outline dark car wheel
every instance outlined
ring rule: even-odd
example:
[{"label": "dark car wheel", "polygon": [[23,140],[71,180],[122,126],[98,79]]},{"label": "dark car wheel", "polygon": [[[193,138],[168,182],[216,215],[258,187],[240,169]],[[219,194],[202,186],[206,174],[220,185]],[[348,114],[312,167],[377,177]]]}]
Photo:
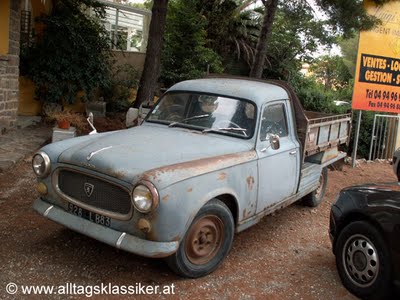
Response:
[{"label": "dark car wheel", "polygon": [[322,169],[322,170],[319,181],[319,185],[317,189],[304,197],[303,200],[304,205],[311,207],[317,207],[323,200],[325,193],[327,184],[328,176],[328,171],[326,167]]},{"label": "dark car wheel", "polygon": [[391,293],[391,266],[390,255],[385,242],[379,231],[369,223],[364,221],[358,221],[349,224],[343,229],[338,237],[335,248],[336,262],[337,269],[344,286],[353,294],[363,299],[388,299]]},{"label": "dark car wheel", "polygon": [[399,182],[400,182],[400,163],[399,163],[396,174]]},{"label": "dark car wheel", "polygon": [[224,203],[217,199],[213,199],[201,208],[199,212],[193,221],[181,243],[177,252],[173,255],[167,258],[167,262],[171,269],[181,276],[195,278],[206,275],[214,271],[227,255],[231,248],[234,234],[234,223],[232,215],[229,209]]}]

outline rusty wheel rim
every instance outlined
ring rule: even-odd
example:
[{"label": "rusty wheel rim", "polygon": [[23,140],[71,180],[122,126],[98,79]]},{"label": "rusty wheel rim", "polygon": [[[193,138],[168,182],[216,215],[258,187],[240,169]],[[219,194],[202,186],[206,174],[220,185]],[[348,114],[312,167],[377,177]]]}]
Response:
[{"label": "rusty wheel rim", "polygon": [[187,236],[185,243],[186,243],[185,250],[188,260],[192,263],[196,265],[202,265],[207,263],[213,259],[218,252],[222,245],[223,241],[224,234],[223,230],[224,228],[222,220],[216,216],[204,216],[204,217],[196,221],[190,229]]},{"label": "rusty wheel rim", "polygon": [[324,178],[324,176],[325,175],[321,174],[319,180],[319,184],[317,189],[316,190],[315,194],[317,198],[319,198],[322,191],[323,182]]}]

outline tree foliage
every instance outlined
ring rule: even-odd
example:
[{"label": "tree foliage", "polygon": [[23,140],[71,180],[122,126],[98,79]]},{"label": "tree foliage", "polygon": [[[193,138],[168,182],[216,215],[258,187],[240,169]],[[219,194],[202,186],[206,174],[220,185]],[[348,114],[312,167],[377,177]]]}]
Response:
[{"label": "tree foliage", "polygon": [[315,20],[312,9],[307,5],[302,3],[288,2],[280,5],[276,14],[271,37],[267,50],[265,69],[263,75],[265,77],[286,80],[290,80],[293,74],[297,74],[300,69],[303,62],[311,62],[313,59],[313,54],[317,51],[319,44],[332,44],[335,38],[327,32],[322,21]]},{"label": "tree foliage", "polygon": [[227,0],[223,1],[213,0],[207,1],[197,1],[196,9],[205,22],[205,29],[207,36],[207,41],[206,46],[214,50],[225,61],[235,58],[238,60],[242,59],[249,64],[253,61],[255,52],[255,46],[257,42],[259,33],[259,21],[258,23],[259,14],[247,6],[253,1],[235,0]]},{"label": "tree foliage", "polygon": [[[238,75],[247,76],[256,51],[256,46],[261,25],[263,11],[259,9],[249,9],[247,5],[249,1],[226,0],[222,1],[215,0],[201,1],[197,0],[185,1],[179,1],[175,0],[170,3],[165,41],[165,49],[163,53],[163,80],[167,83],[201,76],[205,70],[204,64],[196,63],[202,55],[207,56],[210,49],[219,55],[224,67],[224,71]],[[320,43],[332,43],[334,39],[324,28],[323,22],[315,20],[311,8],[307,5],[300,3],[284,2],[278,8],[271,36],[271,41],[267,50],[267,68],[263,75],[270,78],[289,79],[291,74],[298,72],[301,67],[301,61],[312,59],[312,54],[317,48]],[[212,73],[219,70],[210,64]],[[190,66],[192,71],[187,71]],[[193,51],[197,47],[198,51]],[[196,56],[191,55],[196,52]],[[201,70],[196,70],[199,66]]]},{"label": "tree foliage", "polygon": [[196,8],[198,4],[198,0],[175,0],[170,3],[167,19],[167,24],[165,36],[165,47],[162,54],[162,74],[161,79],[165,86],[169,86],[179,81],[202,77],[206,74],[208,70],[211,72],[221,72],[222,70],[220,57],[213,49],[206,47],[207,39],[207,33],[205,29],[207,21]]},{"label": "tree foliage", "polygon": [[[315,0],[316,3],[326,15],[328,17],[327,22],[331,29],[345,38],[353,37],[356,31],[371,29],[379,21],[373,16],[367,14],[362,0],[349,0],[345,1],[341,0]],[[392,0],[372,0],[378,5],[391,1]]]},{"label": "tree foliage", "polygon": [[347,111],[350,107],[340,107],[335,105],[334,100],[338,100],[337,95],[337,91],[331,90],[326,90],[323,84],[318,82],[312,77],[305,77],[299,74],[292,77],[291,83],[305,110],[315,111],[327,113],[342,113]]},{"label": "tree foliage", "polygon": [[[110,46],[104,27],[100,20],[104,15],[104,7],[96,1],[88,0],[61,0],[56,2],[52,13],[37,20],[44,25],[43,33],[37,37],[37,41],[28,52],[27,56],[22,58],[26,61],[27,75],[31,77],[36,86],[36,97],[42,101],[60,103],[74,103],[78,91],[84,91],[83,99],[93,99],[95,90],[109,85],[110,63],[111,54],[109,50]],[[85,8],[93,8],[95,16],[91,17],[84,13]]]},{"label": "tree foliage", "polygon": [[[316,0],[316,4],[321,8],[328,18],[325,22],[327,26],[337,34],[345,37],[349,37],[353,36],[355,31],[362,30],[366,30],[372,28],[378,21],[375,17],[368,15],[363,5],[363,1],[359,0],[349,0],[345,1],[341,0]],[[271,32],[271,28],[275,23],[275,11],[279,4],[285,3],[289,1],[262,0],[264,8],[264,16],[261,28],[261,33],[259,37],[256,55],[256,57],[251,68],[252,70],[249,76],[256,77],[261,77],[261,73],[260,70],[264,69],[267,56],[266,57],[267,51],[266,50],[269,46],[271,39],[271,35],[266,33]],[[307,0],[296,0],[294,1],[290,1],[293,5],[304,5],[311,6]],[[374,0],[375,3],[380,4],[391,0]]]},{"label": "tree foliage", "polygon": [[338,43],[341,49],[341,52],[343,56],[343,61],[346,66],[348,69],[350,74],[354,77],[355,75],[356,67],[356,63],[358,51],[358,42],[359,38],[357,34],[356,36],[353,37],[348,39],[339,39]]},{"label": "tree foliage", "polygon": [[319,81],[325,86],[325,90],[329,90],[332,89],[337,90],[346,87],[349,83],[349,81],[352,77],[342,57],[337,55],[333,56],[325,55],[315,59],[310,69],[310,70]]}]

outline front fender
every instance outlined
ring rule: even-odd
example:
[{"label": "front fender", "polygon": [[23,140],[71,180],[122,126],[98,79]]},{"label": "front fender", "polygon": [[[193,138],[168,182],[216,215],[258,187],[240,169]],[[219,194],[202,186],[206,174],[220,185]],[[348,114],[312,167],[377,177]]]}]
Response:
[{"label": "front fender", "polygon": [[236,211],[237,218],[235,224],[254,215],[256,211],[257,189],[258,184],[257,179],[257,167],[256,162],[249,162],[243,165],[235,166],[221,170],[188,179],[169,186],[159,191],[160,195],[160,200],[159,207],[147,217],[153,227],[146,238],[155,241],[181,241],[189,227],[201,208],[209,201],[222,195],[229,195],[235,202]]}]

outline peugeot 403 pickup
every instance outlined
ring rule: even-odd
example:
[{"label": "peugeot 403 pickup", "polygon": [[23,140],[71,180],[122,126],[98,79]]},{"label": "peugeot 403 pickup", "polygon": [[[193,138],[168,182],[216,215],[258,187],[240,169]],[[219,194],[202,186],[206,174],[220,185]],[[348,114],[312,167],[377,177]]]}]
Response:
[{"label": "peugeot 403 pickup", "polygon": [[120,249],[146,257],[165,258],[171,269],[182,276],[196,278],[214,271],[227,255],[231,248],[235,232],[240,232],[255,224],[263,217],[300,200],[313,207],[322,202],[327,182],[327,166],[343,158],[346,154],[338,150],[339,146],[348,142],[351,123],[351,114],[331,115],[304,111],[299,100],[289,85],[283,82],[225,78],[207,78],[181,82],[171,87],[159,100],[140,126],[118,131],[95,134],[66,140],[47,145],[35,154],[32,162],[34,171],[38,179],[37,189],[41,196],[34,202],[34,209],[43,216],[76,231]]}]

